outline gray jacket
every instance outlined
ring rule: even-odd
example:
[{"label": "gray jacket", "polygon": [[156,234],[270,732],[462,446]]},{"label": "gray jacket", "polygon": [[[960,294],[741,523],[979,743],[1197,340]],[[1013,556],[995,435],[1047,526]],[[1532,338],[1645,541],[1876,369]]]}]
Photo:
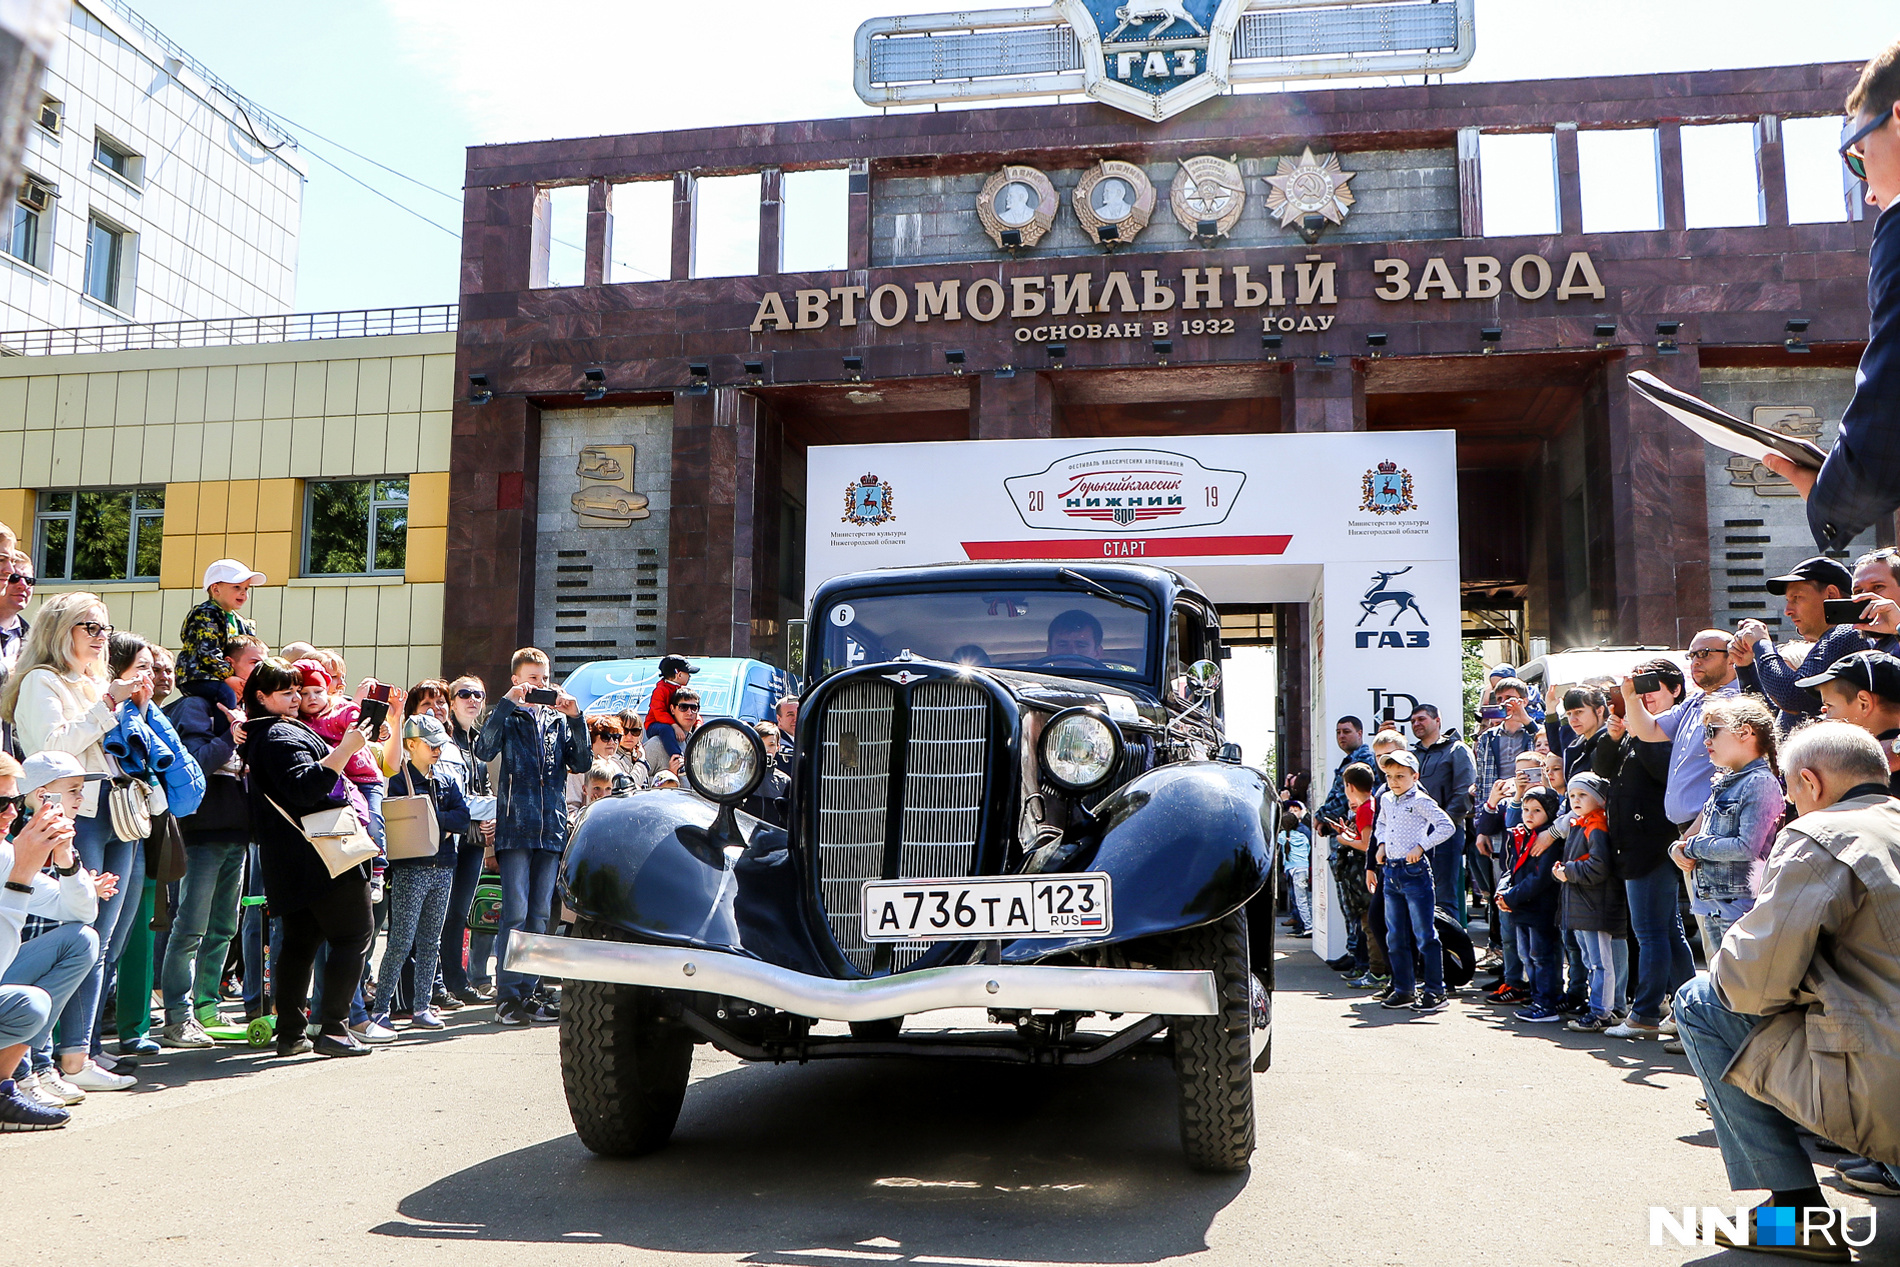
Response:
[{"label": "gray jacket", "polygon": [[1428,748],[1414,744],[1413,751],[1420,763],[1420,783],[1427,794],[1459,825],[1470,814],[1473,804],[1472,790],[1476,779],[1476,764],[1470,748],[1462,742],[1456,728],[1444,731],[1438,743]]}]

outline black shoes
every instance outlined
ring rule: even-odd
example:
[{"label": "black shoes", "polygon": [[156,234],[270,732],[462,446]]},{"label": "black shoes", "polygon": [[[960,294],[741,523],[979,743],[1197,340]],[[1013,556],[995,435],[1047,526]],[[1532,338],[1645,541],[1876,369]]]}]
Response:
[{"label": "black shoes", "polygon": [[1325,961],[1327,966],[1336,971],[1346,971],[1354,966],[1354,960],[1350,954],[1340,956],[1334,959]]},{"label": "black shoes", "polygon": [[276,1052],[279,1057],[292,1057],[308,1053],[313,1050],[313,1045],[310,1039],[302,1035],[289,1039],[279,1038],[276,1043]]},{"label": "black shoes", "polygon": [[1411,1009],[1418,1000],[1418,996],[1410,991],[1401,993],[1395,992],[1380,1000],[1380,1006],[1391,1009]]},{"label": "black shoes", "polygon": [[329,1057],[352,1057],[369,1055],[372,1049],[358,1040],[355,1036],[346,1031],[343,1035],[320,1034],[312,1045],[317,1054]]}]

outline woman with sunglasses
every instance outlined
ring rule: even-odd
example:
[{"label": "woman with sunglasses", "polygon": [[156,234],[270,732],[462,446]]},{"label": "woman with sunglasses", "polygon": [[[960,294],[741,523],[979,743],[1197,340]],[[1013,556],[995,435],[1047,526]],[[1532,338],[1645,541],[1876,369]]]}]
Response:
[{"label": "woman with sunglasses", "polygon": [[1809,527],[1822,549],[1844,549],[1850,540],[1900,506],[1900,216],[1889,211],[1900,194],[1900,41],[1868,62],[1844,106],[1849,119],[1838,151],[1850,174],[1863,183],[1866,202],[1880,209],[1869,254],[1869,334],[1859,365],[1854,395],[1842,415],[1837,441],[1819,471],[1799,466],[1776,453],[1764,457],[1768,468],[1790,480],[1807,503]]},{"label": "woman with sunglasses", "polygon": [[[464,941],[469,916],[495,830],[489,764],[473,759],[473,746],[480,733],[485,707],[485,686],[480,678],[465,675],[448,684],[447,723],[452,748],[461,760],[462,790],[474,814],[488,813],[486,820],[478,820],[460,845],[443,933],[440,963],[442,984],[448,996],[463,1004],[477,1004],[494,998],[494,988],[486,967],[495,941],[492,933],[478,931],[469,936],[465,959]],[[450,763],[450,749],[444,748],[442,765]]]},{"label": "woman with sunglasses", "polygon": [[102,741],[115,725],[117,706],[151,688],[150,669],[115,680],[108,671],[106,653],[112,630],[104,603],[90,592],[69,592],[50,599],[40,609],[13,673],[0,693],[0,715],[12,723],[23,752],[64,751],[76,757],[88,775],[75,823],[75,848],[85,869],[122,877],[114,896],[101,901],[93,924],[102,946],[99,961],[63,1009],[58,1022],[55,1055],[65,1080],[82,1090],[118,1090],[132,1086],[136,1079],[104,1068],[97,1030],[100,1002],[129,939],[144,879],[143,842],[117,839],[102,791],[108,767]]}]

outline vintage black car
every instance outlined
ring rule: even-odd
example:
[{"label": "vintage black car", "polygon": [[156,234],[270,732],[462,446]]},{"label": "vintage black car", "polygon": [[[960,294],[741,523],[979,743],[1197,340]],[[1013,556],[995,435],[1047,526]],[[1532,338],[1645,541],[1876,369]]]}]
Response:
[{"label": "vintage black car", "polygon": [[[1170,1057],[1179,1076],[1181,1137],[1190,1163],[1210,1171],[1244,1169],[1254,1146],[1252,1076],[1270,1057],[1272,852],[1277,804],[1266,778],[1223,739],[1218,612],[1192,582],[1170,570],[1136,564],[954,564],[853,574],[824,583],[814,596],[785,831],[742,811],[768,764],[759,737],[740,721],[710,721],[691,736],[685,762],[691,788],[600,801],[589,809],[566,853],[559,882],[578,919],[571,938],[515,934],[509,964],[565,980],[560,1057],[567,1099],[580,1140],[597,1153],[632,1156],[664,1144],[680,1111],[695,1042],[760,1062],[903,1055],[1086,1066],[1126,1054]],[[975,1009],[983,1023],[946,1028],[945,1009]]]}]

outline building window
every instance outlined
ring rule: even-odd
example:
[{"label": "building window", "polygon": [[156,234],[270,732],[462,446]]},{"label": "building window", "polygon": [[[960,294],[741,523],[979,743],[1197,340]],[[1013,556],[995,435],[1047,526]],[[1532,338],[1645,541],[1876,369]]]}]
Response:
[{"label": "building window", "polygon": [[46,229],[53,201],[58,196],[55,187],[37,177],[28,175],[23,180],[14,205],[11,222],[7,227],[6,251],[16,258],[37,268],[44,268],[43,244],[47,236]]},{"label": "building window", "polygon": [[127,260],[132,234],[95,217],[89,224],[85,270],[85,293],[100,302],[123,311],[130,311]]},{"label": "building window", "polygon": [[135,186],[142,184],[142,157],[103,134],[96,134],[94,163]]},{"label": "building window", "polygon": [[123,489],[46,491],[39,494],[36,529],[37,565],[41,580],[86,582],[158,579],[163,540],[164,487]]},{"label": "building window", "polygon": [[398,575],[405,570],[409,480],[405,477],[355,481],[307,482],[303,570],[305,575]]}]

